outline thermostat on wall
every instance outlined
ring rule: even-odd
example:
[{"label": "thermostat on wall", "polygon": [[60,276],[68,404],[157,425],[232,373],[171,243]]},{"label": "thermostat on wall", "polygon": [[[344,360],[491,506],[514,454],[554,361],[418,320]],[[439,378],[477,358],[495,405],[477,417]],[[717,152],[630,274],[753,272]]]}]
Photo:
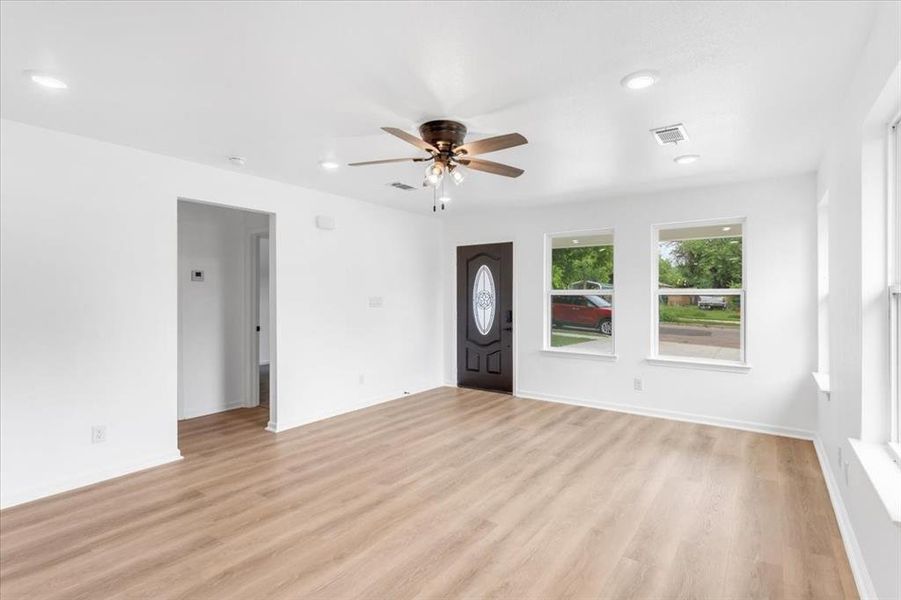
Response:
[{"label": "thermostat on wall", "polygon": [[316,215],[316,224],[317,228],[324,230],[334,230],[336,227],[336,225],[334,217],[325,215]]},{"label": "thermostat on wall", "polygon": [[194,281],[204,281],[204,271],[202,270],[192,270],[191,273],[191,280]]}]

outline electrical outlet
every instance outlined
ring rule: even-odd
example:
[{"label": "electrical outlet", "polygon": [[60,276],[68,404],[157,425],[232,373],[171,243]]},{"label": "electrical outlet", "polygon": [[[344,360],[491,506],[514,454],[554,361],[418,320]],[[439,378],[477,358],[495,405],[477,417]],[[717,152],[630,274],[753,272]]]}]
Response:
[{"label": "electrical outlet", "polygon": [[643,383],[642,378],[638,377],[637,377],[633,379],[633,387],[635,391],[642,391],[643,389]]},{"label": "electrical outlet", "polygon": [[106,441],[106,425],[101,425],[99,426],[92,426],[91,432],[92,436],[91,440],[93,444],[101,443]]}]

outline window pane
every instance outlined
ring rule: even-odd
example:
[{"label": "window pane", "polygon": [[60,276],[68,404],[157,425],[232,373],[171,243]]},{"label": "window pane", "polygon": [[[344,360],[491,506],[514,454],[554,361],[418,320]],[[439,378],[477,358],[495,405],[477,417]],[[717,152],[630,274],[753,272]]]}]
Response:
[{"label": "window pane", "polygon": [[612,234],[557,237],[552,239],[552,260],[551,275],[552,289],[558,290],[567,289],[588,289],[609,290],[613,288],[613,274],[614,252]]},{"label": "window pane", "polygon": [[742,361],[741,340],[741,316],[740,305],[741,297],[737,295],[717,296],[661,295],[659,299],[658,352],[659,356],[668,356],[733,361]]},{"label": "window pane", "polygon": [[[661,231],[659,245],[659,283],[661,288],[742,288],[742,237],[734,233],[739,232],[741,225],[722,226]],[[689,237],[695,235],[706,235],[711,237]]]},{"label": "window pane", "polygon": [[609,295],[599,295],[577,296],[563,295],[559,296],[551,296],[551,348],[567,347],[575,350],[607,354],[613,353],[613,297]]}]

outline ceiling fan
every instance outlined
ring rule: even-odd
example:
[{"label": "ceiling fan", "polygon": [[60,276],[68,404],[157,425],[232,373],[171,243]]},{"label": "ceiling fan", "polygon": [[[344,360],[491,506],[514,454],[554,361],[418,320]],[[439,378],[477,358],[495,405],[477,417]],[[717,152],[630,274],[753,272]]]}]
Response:
[{"label": "ceiling fan", "polygon": [[436,120],[424,123],[419,127],[420,139],[400,129],[391,127],[382,127],[384,131],[393,135],[428,153],[427,157],[398,158],[351,163],[347,166],[357,166],[401,162],[425,162],[430,163],[427,168],[423,185],[438,186],[447,174],[457,184],[462,183],[464,175],[457,167],[461,165],[474,170],[515,178],[523,174],[524,170],[507,165],[474,157],[475,156],[518,146],[528,143],[527,139],[517,132],[465,143],[466,127],[461,123],[449,120]]}]

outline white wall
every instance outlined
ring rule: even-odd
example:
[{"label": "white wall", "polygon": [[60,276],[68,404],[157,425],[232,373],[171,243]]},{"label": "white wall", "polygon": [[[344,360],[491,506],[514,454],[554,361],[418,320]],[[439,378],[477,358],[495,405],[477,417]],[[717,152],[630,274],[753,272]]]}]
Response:
[{"label": "white wall", "polygon": [[269,350],[269,287],[270,283],[269,278],[269,238],[259,238],[259,321],[260,331],[258,344],[259,344],[259,362],[261,365],[270,363]]},{"label": "white wall", "polygon": [[[3,507],[177,458],[177,201],[179,197],[274,213],[277,317],[276,358],[283,367],[270,384],[278,389],[277,428],[286,428],[441,384],[440,272],[440,224],[438,220],[176,159],[2,120],[0,126],[0,486]],[[338,229],[325,232],[314,227],[316,214],[334,215]],[[91,425],[106,424],[108,441],[91,445]],[[368,296],[384,296],[384,308],[368,309]]]},{"label": "white wall", "polygon": [[[590,203],[542,209],[510,210],[447,218],[444,253],[446,311],[445,316],[445,379],[450,383],[456,382],[455,325],[455,246],[507,240],[514,243],[516,392],[521,395],[664,414],[797,434],[811,434],[816,422],[815,388],[810,374],[816,367],[816,205],[815,178],[813,174],[734,185],[598,200]],[[648,365],[652,332],[651,313],[653,271],[652,254],[652,224],[730,217],[747,217],[744,246],[748,272],[747,291],[747,348],[751,369],[747,374]],[[616,350],[618,361],[542,352],[544,233],[608,228],[615,228]],[[633,377],[643,377],[644,392],[633,391]]]},{"label": "white wall", "polygon": [[[818,194],[829,196],[829,263],[830,285],[829,363],[832,397],[821,396],[818,407],[818,429],[823,462],[840,506],[839,515],[850,543],[849,553],[863,594],[889,598],[901,598],[901,527],[890,518],[849,439],[860,439],[872,444],[885,443],[888,382],[887,301],[885,271],[885,199],[881,180],[884,127],[897,110],[901,76],[898,70],[901,57],[901,10],[898,3],[881,3],[872,34],[847,89],[845,106],[830,125],[831,141],[818,171]],[[847,478],[838,458],[848,462]]]},{"label": "white wall", "polygon": [[[247,263],[251,231],[268,228],[269,215],[188,202],[178,202],[178,291],[179,313],[179,418],[190,418],[243,406],[248,404],[250,344],[257,342],[248,330],[250,267]],[[204,281],[191,281],[191,270],[203,270]]]}]

